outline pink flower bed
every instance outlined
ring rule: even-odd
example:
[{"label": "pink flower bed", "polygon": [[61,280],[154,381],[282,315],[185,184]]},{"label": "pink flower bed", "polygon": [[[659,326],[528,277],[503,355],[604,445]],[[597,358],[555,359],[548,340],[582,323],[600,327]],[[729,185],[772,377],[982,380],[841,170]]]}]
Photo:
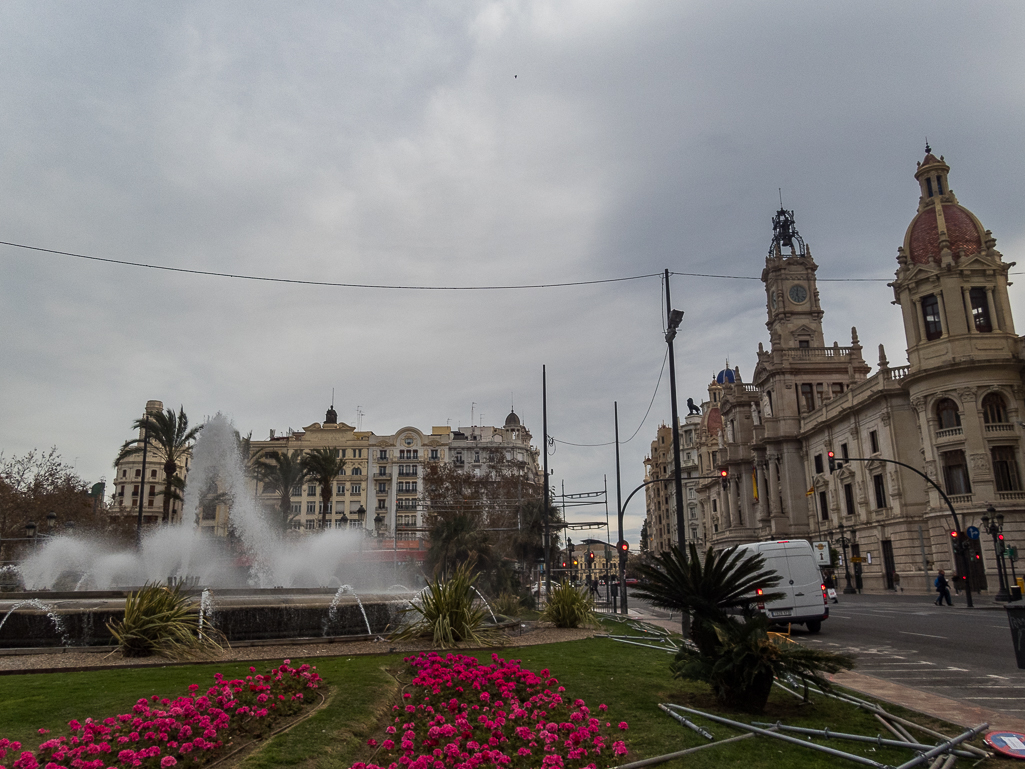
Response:
[{"label": "pink flower bed", "polygon": [[147,769],[197,766],[219,757],[220,749],[238,735],[262,735],[273,721],[298,712],[304,706],[304,689],[317,689],[322,681],[315,668],[305,664],[293,669],[286,659],[281,665],[263,675],[255,674],[255,668],[243,679],[226,680],[221,674],[215,674],[215,684],[202,695],[198,684],[191,684],[188,695],[173,699],[162,698],[140,699],[130,712],[100,720],[70,721],[68,734],[47,739],[35,751],[23,750],[20,743],[0,737],[0,761],[13,756],[9,769],[59,769],[63,767],[78,769],[117,769],[121,767],[143,767]]},{"label": "pink flower bed", "polygon": [[570,700],[563,696],[564,689],[547,669],[535,674],[515,660],[506,661],[492,654],[492,665],[482,665],[476,658],[455,654],[442,655],[432,652],[405,659],[414,668],[413,691],[403,694],[404,704],[393,706],[394,719],[382,741],[371,739],[367,744],[377,749],[371,762],[354,764],[352,769],[469,769],[480,767],[501,767],[531,769],[592,769],[628,752],[624,742],[615,738],[616,731],[629,728],[625,721],[615,727],[603,718],[608,707],[601,703],[596,716],[581,699]]}]

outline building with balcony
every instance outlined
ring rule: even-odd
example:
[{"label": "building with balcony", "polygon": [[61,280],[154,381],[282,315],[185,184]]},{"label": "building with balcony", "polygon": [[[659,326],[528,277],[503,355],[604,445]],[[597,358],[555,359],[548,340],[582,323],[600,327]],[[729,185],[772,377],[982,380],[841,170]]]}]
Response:
[{"label": "building with balcony", "polygon": [[[673,451],[673,431],[670,425],[663,424],[658,427],[656,437],[645,460],[645,489],[646,529],[649,540],[645,545],[649,552],[657,553],[667,550],[678,543],[678,530],[676,514]],[[684,497],[684,516],[688,541],[703,545],[705,540],[705,528],[697,493],[698,485],[698,467],[697,434],[701,418],[697,414],[688,416],[680,422],[680,459]]]},{"label": "building with balcony", "polygon": [[[165,457],[157,444],[145,440],[144,432],[140,428],[137,438],[127,443],[141,447],[145,444],[145,451],[130,455],[115,464],[112,493],[108,508],[111,515],[136,519],[140,511],[140,497],[142,500],[142,517],[144,526],[161,524],[163,513],[163,495],[165,491],[164,463]],[[160,400],[149,400],[146,405],[143,416],[158,414],[165,408]],[[181,515],[181,500],[172,498],[170,509],[170,522],[178,523]],[[176,476],[184,486],[191,458],[187,454],[183,462],[179,463]]]},{"label": "building with balcony", "polygon": [[[958,202],[947,181],[949,165],[928,150],[914,175],[920,186],[918,209],[898,249],[896,277],[890,285],[901,311],[907,344],[907,364],[892,367],[881,344],[875,370],[865,361],[856,328],[852,328],[850,345],[825,344],[816,278],[818,268],[789,211],[777,211],[771,248],[761,277],[765,287],[769,349],[760,343],[750,383],[742,381],[739,367],[721,371],[710,384],[696,436],[699,504],[710,540],[716,547],[780,537],[834,542],[842,523],[850,539],[855,582],[866,589],[916,588],[929,591],[936,568],[960,572],[951,543],[952,516],[939,492],[914,471],[922,472],[944,489],[964,528],[978,526],[990,507],[1004,516],[1005,542],[1025,538],[1025,493],[1021,473],[1022,416],[1025,412],[1025,340],[1015,334],[1007,289],[1008,268],[991,233]],[[969,543],[969,576],[973,590],[996,588],[995,549],[976,539]],[[660,508],[649,500],[649,532]],[[831,473],[828,453],[833,451],[838,468]],[[656,454],[645,462],[650,475]]]}]

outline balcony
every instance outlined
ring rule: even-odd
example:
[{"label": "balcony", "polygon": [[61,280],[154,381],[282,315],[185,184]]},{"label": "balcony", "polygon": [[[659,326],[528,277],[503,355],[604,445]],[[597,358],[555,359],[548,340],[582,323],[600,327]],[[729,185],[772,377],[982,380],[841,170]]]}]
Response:
[{"label": "balcony", "polygon": [[1025,491],[1006,491],[1004,492],[998,492],[998,499],[1001,501],[1018,501],[1025,500]]},{"label": "balcony", "polygon": [[963,439],[963,428],[959,426],[935,431],[935,442],[948,442]]},{"label": "balcony", "polygon": [[885,379],[893,381],[898,381],[908,376],[910,366],[902,366],[889,369],[888,368],[885,374]]},{"label": "balcony", "polygon": [[1010,423],[994,423],[994,424],[985,424],[985,432],[989,434],[1007,432],[1014,432],[1014,425]]},{"label": "balcony", "polygon": [[802,360],[825,359],[846,357],[850,355],[852,351],[853,347],[844,347],[837,346],[833,347],[813,348],[798,348],[782,349],[774,352],[782,353],[783,358]]},{"label": "balcony", "polygon": [[964,505],[971,504],[973,499],[973,494],[965,494],[961,495],[948,495],[948,498],[953,505]]},{"label": "balcony", "polygon": [[399,471],[397,475],[400,477],[407,477],[414,478],[418,477],[418,474],[415,469],[411,471]]}]

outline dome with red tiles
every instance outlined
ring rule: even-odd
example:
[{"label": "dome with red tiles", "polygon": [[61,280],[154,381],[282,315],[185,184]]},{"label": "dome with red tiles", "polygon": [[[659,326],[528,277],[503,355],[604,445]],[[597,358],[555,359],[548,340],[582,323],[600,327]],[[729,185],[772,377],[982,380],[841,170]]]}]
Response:
[{"label": "dome with red tiles", "polygon": [[969,211],[959,204],[947,181],[949,167],[941,155],[938,159],[926,144],[926,156],[918,165],[914,176],[920,185],[921,195],[917,214],[909,226],[904,240],[904,250],[911,262],[916,264],[941,263],[941,250],[948,247],[955,262],[961,257],[981,253],[987,234],[978,219]]},{"label": "dome with red tiles", "polygon": [[707,433],[711,435],[715,435],[722,431],[723,425],[723,421],[719,407],[711,407],[706,414],[705,426]]},{"label": "dome with red tiles", "polygon": [[941,222],[955,262],[963,252],[965,256],[979,253],[982,249],[984,231],[974,216],[960,205],[952,204],[942,204],[927,208],[916,216],[909,227],[905,241],[905,249],[914,264],[940,263],[940,242]]}]

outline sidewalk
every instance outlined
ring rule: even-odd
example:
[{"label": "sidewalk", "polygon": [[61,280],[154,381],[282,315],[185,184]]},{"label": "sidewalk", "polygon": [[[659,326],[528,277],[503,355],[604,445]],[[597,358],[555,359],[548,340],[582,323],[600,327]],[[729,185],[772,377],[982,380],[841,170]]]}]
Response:
[{"label": "sidewalk", "polygon": [[[968,728],[988,721],[991,730],[1004,730],[1025,733],[1025,719],[968,704],[942,696],[935,695],[868,675],[847,671],[828,677],[838,685],[872,698]],[[658,616],[648,611],[629,608],[629,617],[679,633],[681,629],[680,618],[669,619]],[[1004,608],[999,606],[986,608]]]}]

